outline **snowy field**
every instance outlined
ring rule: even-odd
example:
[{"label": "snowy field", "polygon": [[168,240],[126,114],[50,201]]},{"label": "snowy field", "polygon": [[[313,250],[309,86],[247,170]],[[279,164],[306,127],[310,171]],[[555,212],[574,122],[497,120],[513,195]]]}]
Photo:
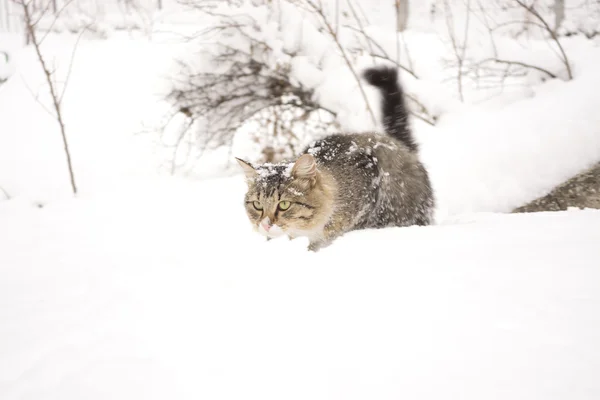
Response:
[{"label": "snowy field", "polygon": [[240,179],[234,178],[193,185],[167,183],[148,190],[123,191],[119,197],[109,195],[65,201],[36,210],[26,203],[0,206],[0,268],[0,398],[5,399],[369,399],[596,399],[600,393],[600,270],[599,265],[600,211],[584,211],[543,215],[480,216],[436,227],[353,233],[318,254],[307,253],[302,239],[265,242],[248,231],[237,196],[243,191]]},{"label": "snowy field", "polygon": [[[574,39],[565,43],[574,62],[575,80],[568,82],[552,80],[506,102],[456,107],[435,128],[416,123],[416,133],[437,194],[437,225],[350,233],[319,253],[307,253],[305,239],[266,241],[249,227],[242,203],[245,184],[227,157],[199,164],[201,179],[168,175],[162,167],[166,152],[142,126],[164,111],[160,99],[172,58],[186,49],[156,34],[152,39],[117,32],[107,39],[82,38],[77,48],[63,105],[80,194],[72,198],[57,125],[35,98],[46,104],[43,77],[32,48],[20,48],[17,35],[0,34],[0,40],[11,53],[11,64],[0,71],[11,78],[0,86],[0,257],[0,399],[399,399],[455,399],[592,400],[600,396],[600,210],[587,210],[519,215],[504,213],[543,194],[568,177],[600,159],[600,46]],[[55,60],[58,76],[66,77],[77,36],[49,35],[44,50]]]}]

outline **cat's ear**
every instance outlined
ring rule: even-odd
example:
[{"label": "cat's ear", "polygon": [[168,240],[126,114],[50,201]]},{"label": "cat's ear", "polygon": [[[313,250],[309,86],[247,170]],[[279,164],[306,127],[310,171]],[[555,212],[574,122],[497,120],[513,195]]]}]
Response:
[{"label": "cat's ear", "polygon": [[316,177],[317,169],[316,161],[312,155],[308,154],[304,154],[298,158],[294,165],[292,169],[292,175],[296,178],[312,179]]},{"label": "cat's ear", "polygon": [[236,157],[236,159],[238,163],[242,168],[245,174],[246,178],[251,179],[255,177],[256,177],[257,173],[255,169],[250,163]]}]

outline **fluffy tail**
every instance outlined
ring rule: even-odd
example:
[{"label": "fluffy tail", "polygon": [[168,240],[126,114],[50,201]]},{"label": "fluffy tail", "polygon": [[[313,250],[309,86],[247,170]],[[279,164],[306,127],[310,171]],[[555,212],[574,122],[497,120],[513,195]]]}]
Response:
[{"label": "fluffy tail", "polygon": [[408,123],[408,111],[405,104],[403,91],[398,82],[398,75],[396,69],[388,67],[379,67],[375,68],[370,68],[364,71],[363,76],[369,84],[379,89],[383,98],[382,106],[383,110],[383,123],[386,133],[405,144],[411,151],[417,151],[418,147],[413,138]]}]

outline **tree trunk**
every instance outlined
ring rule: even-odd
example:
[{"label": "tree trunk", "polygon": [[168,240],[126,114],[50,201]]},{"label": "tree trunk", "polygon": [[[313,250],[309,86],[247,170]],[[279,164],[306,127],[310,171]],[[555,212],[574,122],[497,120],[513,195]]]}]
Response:
[{"label": "tree trunk", "polygon": [[555,0],[554,3],[554,7],[555,20],[554,27],[554,31],[556,34],[565,17],[565,7],[564,0]]},{"label": "tree trunk", "polygon": [[573,177],[557,187],[548,194],[514,210],[512,213],[550,211],[562,211],[571,207],[600,209],[600,162],[589,169]]},{"label": "tree trunk", "polygon": [[397,32],[403,32],[407,28],[409,15],[409,0],[395,0],[397,26],[396,28]]}]

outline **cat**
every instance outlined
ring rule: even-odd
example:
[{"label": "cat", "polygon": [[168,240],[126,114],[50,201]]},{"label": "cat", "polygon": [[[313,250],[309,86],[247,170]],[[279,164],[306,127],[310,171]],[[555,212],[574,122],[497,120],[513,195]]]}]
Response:
[{"label": "cat", "polygon": [[244,172],[248,186],[245,198],[246,213],[253,227],[269,239],[287,234],[291,239],[297,237],[309,237],[309,250],[317,251],[345,233],[356,230],[432,224],[434,197],[427,171],[418,159],[418,149],[408,124],[408,114],[402,89],[398,82],[397,70],[389,67],[376,67],[364,70],[363,75],[367,82],[378,89],[382,96],[382,110],[385,135],[377,133],[337,133],[315,141],[302,152],[295,162],[255,165],[236,157]]}]

